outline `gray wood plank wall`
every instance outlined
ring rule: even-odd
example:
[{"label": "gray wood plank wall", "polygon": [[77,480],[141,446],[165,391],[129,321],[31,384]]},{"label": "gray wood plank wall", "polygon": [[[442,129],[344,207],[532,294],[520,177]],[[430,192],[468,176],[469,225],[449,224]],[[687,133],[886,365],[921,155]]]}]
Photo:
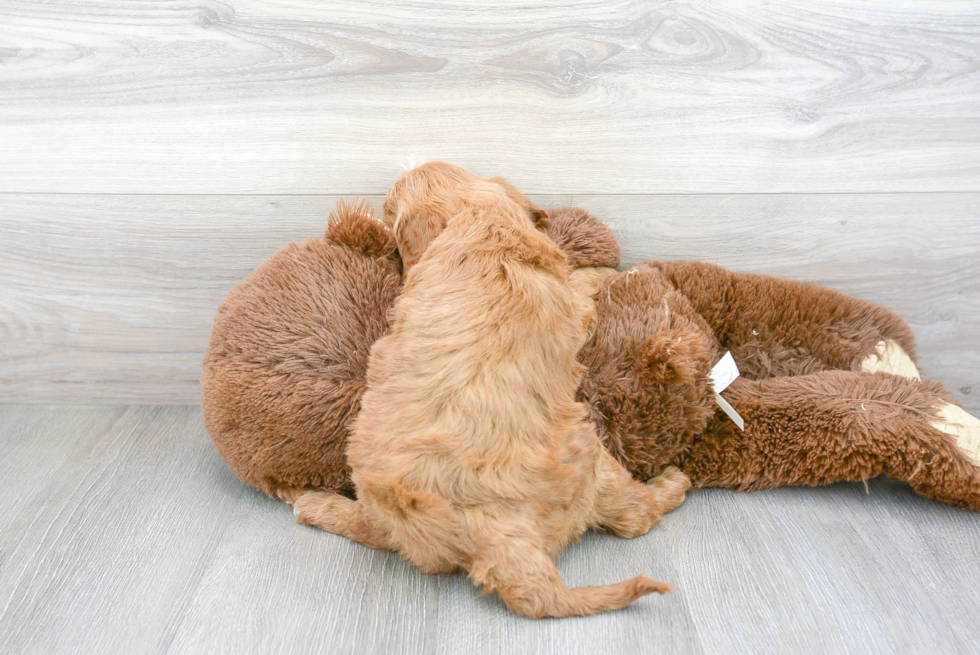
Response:
[{"label": "gray wood plank wall", "polygon": [[196,403],[200,359],[216,305],[241,277],[285,242],[322,234],[326,214],[337,196],[383,194],[409,153],[455,161],[484,174],[504,174],[545,206],[571,203],[589,208],[616,229],[628,263],[654,258],[708,260],[742,270],[816,281],[892,307],[910,321],[919,338],[925,374],[945,381],[968,408],[980,409],[980,12],[973,2],[671,2],[494,2],[338,2],[237,0],[201,3],[82,0],[68,4],[0,0],[0,401]]},{"label": "gray wood plank wall", "polygon": [[566,0],[562,2],[394,0],[341,2],[240,0],[204,3],[91,0],[50,4],[3,0],[4,61],[0,109],[7,149],[0,163],[0,189],[7,191],[136,193],[380,193],[390,184],[392,163],[411,151],[513,176],[519,187],[537,193],[853,192],[978,190],[978,13],[974,3],[956,0],[873,2],[818,0],[731,3],[720,0],[666,2]]}]

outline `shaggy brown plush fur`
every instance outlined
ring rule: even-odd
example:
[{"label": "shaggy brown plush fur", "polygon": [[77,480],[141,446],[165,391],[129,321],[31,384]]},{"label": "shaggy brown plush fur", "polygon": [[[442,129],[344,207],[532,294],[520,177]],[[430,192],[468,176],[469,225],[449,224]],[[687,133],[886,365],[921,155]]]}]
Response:
[{"label": "shaggy brown plush fur", "polygon": [[821,485],[841,481],[863,481],[882,474],[906,481],[919,494],[943,502],[980,510],[980,473],[962,454],[950,437],[931,426],[939,403],[949,398],[940,383],[914,381],[892,375],[837,371],[826,371],[814,374],[757,381],[738,379],[725,394],[747,422],[744,433],[719,413],[712,420],[706,432],[711,438],[696,440],[686,455],[676,461],[701,486],[721,486],[744,491],[784,485]]},{"label": "shaggy brown plush fur", "polygon": [[363,392],[370,346],[387,332],[386,312],[401,291],[400,263],[391,233],[370,214],[367,204],[340,203],[330,217],[325,238],[286,246],[257,268],[220,304],[203,364],[202,407],[205,425],[222,457],[242,480],[270,495],[294,488],[324,488],[348,494],[354,492],[345,458],[347,437]]},{"label": "shaggy brown plush fur", "polygon": [[569,207],[551,211],[538,221],[543,226],[547,235],[565,252],[569,266],[573,268],[600,267],[616,268],[620,261],[620,247],[607,226],[598,221],[594,216],[582,209]]},{"label": "shaggy brown plush fur", "polygon": [[638,478],[649,477],[686,450],[695,439],[702,435],[716,405],[707,377],[719,349],[710,339],[710,328],[685,299],[653,266],[646,265],[614,276],[601,285],[596,296],[596,327],[593,337],[580,352],[580,359],[587,369],[578,397],[588,406],[605,447]]},{"label": "shaggy brown plush fur", "polygon": [[[980,471],[948,435],[933,427],[942,404],[949,399],[941,384],[858,370],[880,341],[892,340],[914,355],[914,339],[906,323],[886,309],[816,285],[730,271],[698,262],[649,262],[610,277],[596,289],[597,328],[594,337],[579,354],[588,368],[579,397],[590,406],[605,447],[639,479],[653,474],[669,464],[678,465],[698,487],[717,486],[746,490],[786,485],[816,485],[869,479],[882,473],[905,481],[921,495],[955,505],[980,509]],[[707,372],[727,349],[732,352],[742,374],[724,393],[746,422],[744,433],[715,405]]]},{"label": "shaggy brown plush fur", "polygon": [[[649,485],[640,484],[603,449],[584,406],[574,400],[583,369],[576,359],[593,312],[592,301],[572,291],[565,255],[531,221],[525,207],[511,200],[500,185],[438,163],[410,170],[400,182],[396,234],[398,244],[429,242],[406,277],[403,291],[393,307],[391,332],[373,345],[367,372],[368,385],[346,449],[358,500],[318,491],[301,496],[295,503],[298,519],[376,548],[395,550],[426,573],[467,570],[475,583],[498,593],[512,611],[535,618],[586,615],[620,608],[649,593],[668,591],[668,585],[641,576],[619,584],[568,589],[551,560],[571,541],[590,528],[602,527],[623,538],[642,535],[682,501],[690,481],[676,469],[670,469]],[[428,206],[448,196],[459,201],[459,210],[436,232]]]},{"label": "shaggy brown plush fur", "polygon": [[[699,485],[746,489],[867,479],[882,472],[906,481],[920,494],[948,503],[980,510],[980,472],[947,435],[933,428],[937,405],[947,397],[939,384],[857,372],[878,341],[890,339],[914,356],[914,341],[906,324],[886,309],[815,285],[731,272],[704,263],[653,262],[619,273],[601,268],[577,272],[596,288],[595,336],[579,354],[587,369],[580,391],[606,448],[640,480],[674,462]],[[204,364],[202,404],[208,430],[229,466],[246,482],[270,494],[285,488],[316,488],[349,493],[352,489],[342,452],[363,388],[367,349],[388,329],[385,316],[400,288],[399,264],[390,234],[375,218],[346,208],[332,218],[327,238],[284,248],[239,285],[221,306]],[[608,229],[584,211],[556,209],[541,224],[577,267],[603,267],[617,265],[619,248]],[[715,407],[706,373],[726,349],[732,351],[743,375],[724,393],[747,420],[742,433]]]},{"label": "shaggy brown plush fur", "polygon": [[731,350],[743,376],[753,379],[807,374],[825,370],[859,370],[861,361],[874,351],[876,344],[883,340],[894,340],[914,359],[914,337],[905,322],[885,308],[810,283],[732,272],[714,265],[696,262],[651,262],[651,266],[662,272],[673,288],[689,300],[697,313],[704,318],[722,350]]}]

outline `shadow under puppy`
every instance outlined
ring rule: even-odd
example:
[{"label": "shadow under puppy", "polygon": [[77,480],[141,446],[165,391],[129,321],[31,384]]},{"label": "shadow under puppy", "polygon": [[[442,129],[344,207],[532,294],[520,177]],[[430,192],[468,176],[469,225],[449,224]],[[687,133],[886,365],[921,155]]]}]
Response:
[{"label": "shadow under puppy", "polygon": [[463,569],[487,592],[497,592],[511,610],[530,617],[586,615],[621,608],[645,594],[670,591],[669,585],[640,576],[608,586],[567,588],[552,561],[563,548],[589,528],[602,527],[623,538],[641,535],[682,502],[690,480],[673,467],[647,485],[638,482],[603,449],[584,406],[574,400],[583,370],[575,356],[585,340],[592,312],[591,301],[573,292],[564,254],[532,223],[531,203],[512,188],[445,163],[432,163],[407,172],[391,190],[384,206],[401,250],[413,253],[403,289],[393,308],[391,332],[372,347],[367,374],[367,387],[346,451],[358,500],[320,491],[304,494],[294,502],[298,520],[337,533],[372,547],[397,551],[427,574]]}]

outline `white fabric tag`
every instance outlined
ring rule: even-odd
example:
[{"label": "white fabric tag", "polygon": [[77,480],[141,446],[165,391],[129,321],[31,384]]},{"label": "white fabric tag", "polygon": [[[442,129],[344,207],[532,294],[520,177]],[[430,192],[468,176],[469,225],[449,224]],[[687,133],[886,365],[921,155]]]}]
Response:
[{"label": "white fabric tag", "polygon": [[715,398],[716,402],[735,424],[744,432],[744,421],[731,404],[719,394],[741,375],[729,350],[712,369],[709,375],[712,381],[712,386],[715,392]]},{"label": "white fabric tag", "polygon": [[735,424],[744,432],[744,421],[731,404],[719,394],[715,392],[715,398],[716,402]]},{"label": "white fabric tag", "polygon": [[736,379],[741,375],[733,358],[729,350],[711,370],[709,375],[712,380],[712,385],[715,392],[720,394],[723,391]]}]

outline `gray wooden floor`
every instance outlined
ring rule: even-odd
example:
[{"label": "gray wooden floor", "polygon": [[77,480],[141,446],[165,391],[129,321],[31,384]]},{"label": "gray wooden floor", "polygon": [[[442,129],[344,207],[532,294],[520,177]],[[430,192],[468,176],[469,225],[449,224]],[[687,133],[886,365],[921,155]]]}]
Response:
[{"label": "gray wooden floor", "polygon": [[494,597],[481,597],[464,575],[424,576],[392,554],[368,549],[340,537],[295,524],[289,507],[246,488],[229,472],[211,446],[196,406],[58,406],[6,405],[0,409],[0,651],[15,653],[314,653],[620,653],[643,652],[676,653],[934,653],[975,652],[980,639],[980,515],[922,500],[900,484],[882,480],[814,489],[784,489],[746,495],[716,489],[697,492],[648,535],[630,541],[592,533],[562,554],[558,564],[570,585],[617,581],[641,572],[673,583],[672,595],[644,599],[623,611],[594,617],[536,622],[513,615]]}]

